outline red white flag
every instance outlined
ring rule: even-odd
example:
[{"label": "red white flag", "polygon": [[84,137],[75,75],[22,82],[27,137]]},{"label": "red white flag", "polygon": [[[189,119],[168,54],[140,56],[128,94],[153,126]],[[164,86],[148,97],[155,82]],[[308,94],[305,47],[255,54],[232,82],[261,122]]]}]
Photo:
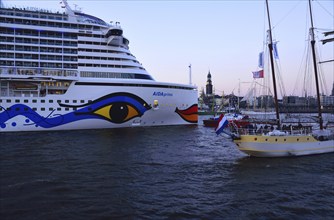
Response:
[{"label": "red white flag", "polygon": [[262,70],[260,70],[258,71],[251,72],[253,73],[253,78],[264,78],[264,71]]}]

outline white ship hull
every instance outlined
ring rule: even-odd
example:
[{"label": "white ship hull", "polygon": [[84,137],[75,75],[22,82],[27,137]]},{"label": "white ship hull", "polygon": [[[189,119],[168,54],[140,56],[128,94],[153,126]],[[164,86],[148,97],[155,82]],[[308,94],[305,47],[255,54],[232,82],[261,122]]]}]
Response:
[{"label": "white ship hull", "polygon": [[48,95],[44,97],[1,97],[0,110],[0,132],[29,131],[58,130],[81,129],[93,129],[147,126],[178,125],[189,124],[196,124],[198,119],[197,114],[197,103],[193,103],[197,98],[197,90],[191,90],[167,88],[160,87],[172,84],[164,84],[154,83],[142,85],[150,85],[147,87],[127,86],[111,86],[107,84],[95,85],[72,85],[64,95]]},{"label": "white ship hull", "polygon": [[239,150],[251,156],[260,157],[284,157],[299,156],[317,154],[327,153],[334,152],[334,140],[326,140],[322,141],[316,140],[313,136],[309,135],[280,136],[253,135],[241,135],[239,139],[233,140],[237,145]]}]

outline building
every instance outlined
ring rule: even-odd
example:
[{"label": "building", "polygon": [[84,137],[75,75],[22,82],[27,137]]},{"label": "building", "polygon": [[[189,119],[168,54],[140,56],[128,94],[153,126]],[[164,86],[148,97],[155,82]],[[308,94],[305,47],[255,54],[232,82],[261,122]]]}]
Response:
[{"label": "building", "polygon": [[207,76],[206,91],[206,95],[212,95],[213,93],[213,87],[211,77],[211,75],[210,70]]}]

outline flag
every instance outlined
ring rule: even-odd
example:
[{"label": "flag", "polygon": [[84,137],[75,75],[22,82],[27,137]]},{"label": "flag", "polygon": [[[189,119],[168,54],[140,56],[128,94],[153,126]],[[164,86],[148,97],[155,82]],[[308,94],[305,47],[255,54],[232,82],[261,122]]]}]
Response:
[{"label": "flag", "polygon": [[262,70],[260,70],[258,71],[251,72],[253,73],[253,78],[264,78],[264,71]]},{"label": "flag", "polygon": [[225,114],[221,114],[218,120],[218,123],[215,129],[216,134],[219,135],[224,129],[228,124],[228,120],[227,120],[226,116],[223,115]]},{"label": "flag", "polygon": [[273,45],[273,51],[274,57],[275,59],[279,59],[277,48],[277,42],[274,42]]},{"label": "flag", "polygon": [[258,66],[259,68],[263,68],[264,64],[264,61],[263,52],[260,52],[259,55]]}]

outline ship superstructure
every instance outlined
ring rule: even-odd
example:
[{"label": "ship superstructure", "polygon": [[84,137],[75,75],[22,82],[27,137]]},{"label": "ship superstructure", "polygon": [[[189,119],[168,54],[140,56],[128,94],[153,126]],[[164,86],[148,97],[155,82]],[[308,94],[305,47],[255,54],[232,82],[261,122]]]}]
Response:
[{"label": "ship superstructure", "polygon": [[64,12],[52,12],[32,7],[24,8],[10,7],[12,8],[0,7],[0,132],[11,131],[55,130],[147,126],[189,124],[197,123],[197,87],[189,85],[156,82],[129,50],[129,40],[123,36],[123,30],[118,22],[108,24],[99,18],[70,8],[66,0],[62,0],[62,5]]}]

